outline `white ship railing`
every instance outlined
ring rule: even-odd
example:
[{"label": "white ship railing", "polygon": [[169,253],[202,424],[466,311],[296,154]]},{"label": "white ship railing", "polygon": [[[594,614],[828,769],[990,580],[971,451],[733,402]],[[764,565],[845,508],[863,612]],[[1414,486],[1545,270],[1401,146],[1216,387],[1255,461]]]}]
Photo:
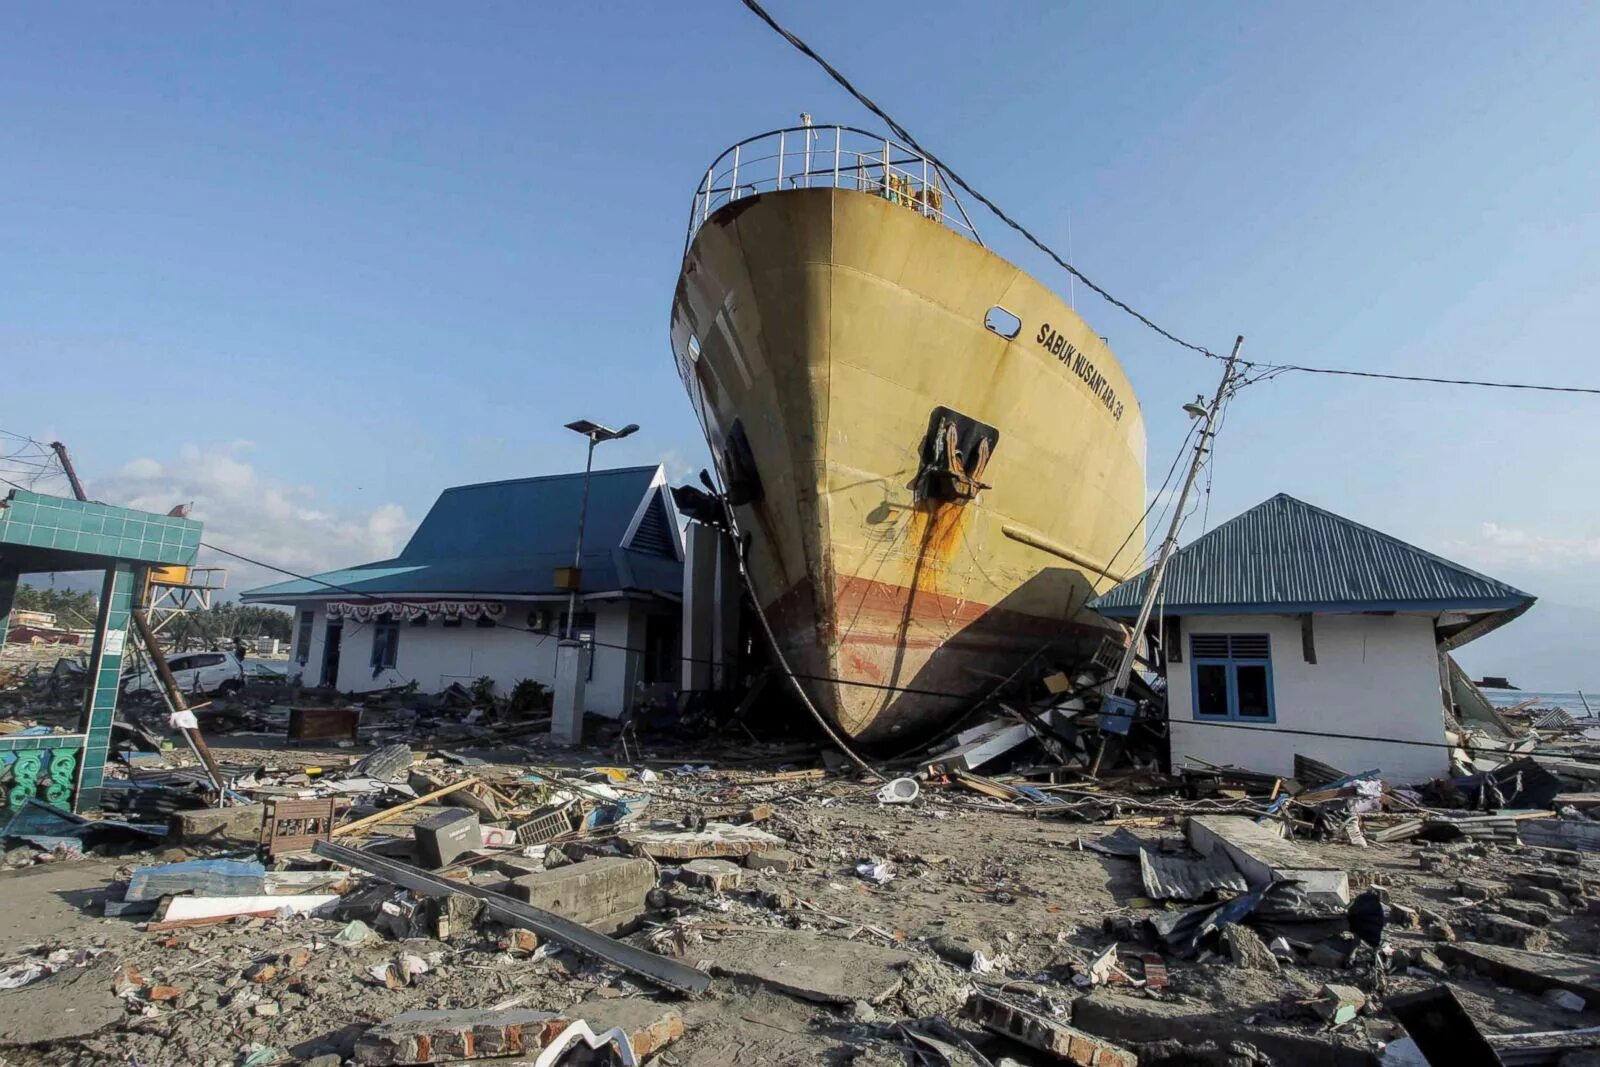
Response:
[{"label": "white ship railing", "polygon": [[982,244],[975,227],[938,166],[922,154],[895,141],[853,127],[805,125],[767,132],[739,142],[727,150],[708,168],[696,191],[685,248],[712,213],[735,200],[766,192],[832,187],[871,193],[890,200],[931,219],[935,219]]}]

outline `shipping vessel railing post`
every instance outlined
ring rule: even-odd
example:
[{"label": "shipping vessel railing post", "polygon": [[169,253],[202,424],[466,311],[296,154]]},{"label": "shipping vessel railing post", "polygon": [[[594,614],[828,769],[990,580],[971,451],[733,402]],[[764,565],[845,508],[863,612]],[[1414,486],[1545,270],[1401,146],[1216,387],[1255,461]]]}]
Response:
[{"label": "shipping vessel railing post", "polygon": [[[720,154],[708,169],[692,203],[685,250],[703,224],[721,207],[743,197],[768,192],[816,188],[831,181],[834,188],[874,193],[983,243],[962,202],[953,194],[938,165],[923,154],[880,135],[852,127],[835,125],[831,152],[820,127],[806,125],[773,130],[739,142]],[[800,134],[801,146],[797,147],[789,134]]]}]

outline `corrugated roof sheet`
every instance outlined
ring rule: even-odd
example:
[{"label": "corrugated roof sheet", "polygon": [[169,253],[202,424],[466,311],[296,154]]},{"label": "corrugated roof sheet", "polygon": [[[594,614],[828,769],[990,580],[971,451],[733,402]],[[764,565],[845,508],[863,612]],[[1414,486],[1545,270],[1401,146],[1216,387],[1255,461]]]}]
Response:
[{"label": "corrugated roof sheet", "polygon": [[1156,900],[1194,901],[1215,890],[1226,889],[1244,892],[1249,888],[1244,876],[1221,849],[1209,857],[1190,858],[1181,856],[1170,856],[1140,848],[1139,853],[1142,881],[1146,896]]},{"label": "corrugated roof sheet", "polygon": [[[339,597],[340,591],[389,596],[412,594],[554,595],[554,569],[571,564],[583,487],[582,472],[452,487],[442,493],[398,557],[262,587],[242,593],[242,599],[260,601],[309,596]],[[633,519],[649,496],[664,497],[665,485],[656,481],[659,467],[647,466],[592,472],[581,565],[585,592],[626,590],[680,593],[683,569],[671,544],[623,545]]]},{"label": "corrugated roof sheet", "polygon": [[[1178,550],[1170,560],[1159,597],[1165,614],[1212,613],[1227,610],[1500,610],[1523,607],[1534,600],[1529,594],[1375,530],[1280,493]],[[1149,575],[1148,569],[1090,602],[1091,608],[1111,617],[1136,617]]]}]

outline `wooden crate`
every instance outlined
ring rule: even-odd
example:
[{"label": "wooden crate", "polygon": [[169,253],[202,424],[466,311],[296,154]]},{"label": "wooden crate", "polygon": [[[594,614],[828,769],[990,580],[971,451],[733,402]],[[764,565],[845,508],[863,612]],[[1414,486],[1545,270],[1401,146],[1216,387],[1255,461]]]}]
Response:
[{"label": "wooden crate", "polygon": [[338,740],[356,741],[361,715],[360,708],[317,708],[295,707],[290,710],[288,741],[296,744],[319,741]]},{"label": "wooden crate", "polygon": [[307,800],[267,799],[260,843],[269,857],[284,853],[310,850],[315,842],[330,840],[334,819],[334,797]]}]

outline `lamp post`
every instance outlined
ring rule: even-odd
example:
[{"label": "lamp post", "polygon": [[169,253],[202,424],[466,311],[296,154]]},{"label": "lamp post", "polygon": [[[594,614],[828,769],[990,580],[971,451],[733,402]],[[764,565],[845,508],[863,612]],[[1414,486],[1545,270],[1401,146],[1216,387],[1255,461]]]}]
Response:
[{"label": "lamp post", "polygon": [[564,427],[588,438],[588,447],[574,558],[568,582],[569,598],[567,615],[563,638],[568,640],[572,638],[578,588],[581,582],[581,558],[594,450],[597,444],[607,441],[622,439],[636,432],[639,428],[638,424],[628,424],[617,431],[589,420],[578,420],[568,424]]}]

